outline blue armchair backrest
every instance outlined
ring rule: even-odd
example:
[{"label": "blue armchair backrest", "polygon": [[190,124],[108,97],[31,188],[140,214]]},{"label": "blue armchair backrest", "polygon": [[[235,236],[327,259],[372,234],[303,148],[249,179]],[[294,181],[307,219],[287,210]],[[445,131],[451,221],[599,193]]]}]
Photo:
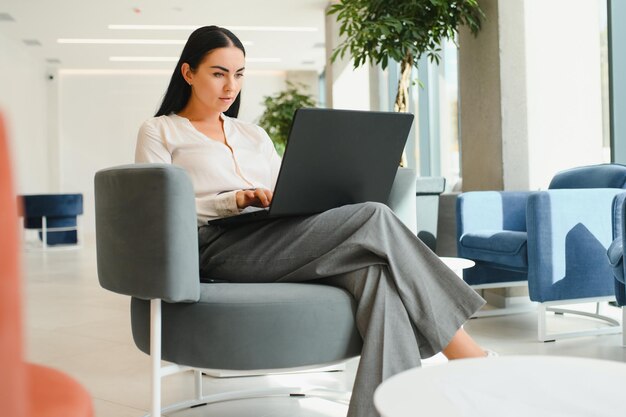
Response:
[{"label": "blue armchair backrest", "polygon": [[595,188],[626,188],[626,166],[617,164],[601,164],[588,166],[579,167],[558,172],[553,178],[548,189]]}]

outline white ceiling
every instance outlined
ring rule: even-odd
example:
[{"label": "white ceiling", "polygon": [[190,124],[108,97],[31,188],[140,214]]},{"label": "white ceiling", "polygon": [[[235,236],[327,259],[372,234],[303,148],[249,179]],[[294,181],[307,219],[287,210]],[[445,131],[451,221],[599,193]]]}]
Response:
[{"label": "white ceiling", "polygon": [[280,62],[266,63],[246,62],[248,70],[323,70],[325,57],[324,42],[324,9],[329,0],[98,0],[0,0],[0,15],[7,12],[15,21],[0,21],[0,33],[20,43],[25,40],[34,39],[40,42],[42,46],[29,46],[30,51],[40,60],[58,59],[62,63],[49,65],[63,69],[86,69],[127,70],[158,69],[171,70],[176,62],[110,62],[110,56],[173,57],[178,56],[184,45],[125,45],[59,44],[56,39],[63,38],[134,39],[168,39],[185,40],[192,30],[112,30],[107,27],[112,24],[163,25],[189,25],[248,26],[313,27],[318,29],[312,32],[251,31],[233,30],[243,42],[252,42],[246,49],[248,58],[279,58]]}]

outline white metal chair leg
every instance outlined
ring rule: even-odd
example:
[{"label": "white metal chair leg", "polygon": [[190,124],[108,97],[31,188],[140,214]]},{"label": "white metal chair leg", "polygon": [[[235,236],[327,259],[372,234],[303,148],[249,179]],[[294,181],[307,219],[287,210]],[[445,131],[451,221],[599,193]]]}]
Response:
[{"label": "white metal chair leg", "polygon": [[48,217],[44,216],[42,218],[42,238],[43,250],[46,250],[47,248],[47,218]]},{"label": "white metal chair leg", "polygon": [[203,397],[202,373],[199,369],[194,369],[194,386],[195,398],[197,401],[201,401]]},{"label": "white metal chair leg", "polygon": [[[144,417],[161,417],[163,413],[173,412],[199,405],[231,400],[272,396],[287,396],[304,391],[299,387],[276,387],[257,389],[252,389],[214,394],[203,396],[202,370],[173,364],[163,367],[161,365],[162,313],[162,303],[160,299],[152,299],[150,303],[150,351],[152,374],[151,412]],[[194,386],[194,399],[181,402],[164,407],[161,404],[161,378],[178,373],[193,370]],[[316,387],[310,390],[314,396],[325,398],[334,401],[348,403],[350,394]]]},{"label": "white metal chair leg", "polygon": [[150,303],[151,311],[150,340],[150,351],[152,370],[152,394],[151,417],[161,417],[161,299],[152,299]]},{"label": "white metal chair leg", "polygon": [[538,310],[538,340],[544,342],[548,341],[546,336],[547,330],[547,319],[546,315],[547,311],[547,306],[540,302]]}]

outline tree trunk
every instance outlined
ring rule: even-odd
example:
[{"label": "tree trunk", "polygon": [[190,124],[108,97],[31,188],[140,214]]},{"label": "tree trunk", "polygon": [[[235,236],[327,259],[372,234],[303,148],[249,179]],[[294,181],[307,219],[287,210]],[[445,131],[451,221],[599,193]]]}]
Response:
[{"label": "tree trunk", "polygon": [[408,91],[413,60],[411,54],[407,54],[402,61],[400,69],[401,74],[400,78],[398,82],[398,88],[395,102],[394,107],[394,112],[403,112],[403,113],[408,111]]},{"label": "tree trunk", "polygon": [[[407,113],[409,108],[408,104],[409,96],[408,90],[409,88],[410,76],[412,69],[413,60],[411,54],[407,54],[402,61],[400,69],[401,75],[398,84],[398,88],[393,111]],[[400,164],[401,167],[407,167],[408,163],[406,155],[406,152],[403,152]]]}]

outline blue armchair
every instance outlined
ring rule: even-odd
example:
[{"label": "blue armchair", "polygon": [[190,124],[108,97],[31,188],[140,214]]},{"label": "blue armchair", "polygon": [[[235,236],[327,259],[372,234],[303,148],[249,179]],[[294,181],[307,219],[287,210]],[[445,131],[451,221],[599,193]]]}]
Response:
[{"label": "blue armchair", "polygon": [[615,279],[614,283],[616,300],[618,306],[622,307],[622,313],[623,339],[622,344],[626,347],[626,292],[624,264],[623,260],[624,256],[624,241],[626,238],[626,219],[624,215],[626,207],[626,193],[616,196],[613,207],[613,231],[615,239],[608,249],[607,253],[611,267],[613,268]]},{"label": "blue armchair", "polygon": [[[531,301],[539,302],[538,339],[544,341],[581,335],[619,333],[619,324],[611,318],[596,314],[556,308],[551,306],[578,303],[614,300],[613,272],[606,260],[606,250],[613,238],[611,213],[614,197],[626,188],[626,165],[602,164],[571,169],[557,173],[550,183],[549,190],[537,192],[464,192],[457,201],[457,238],[458,256],[474,260],[477,266],[464,272],[464,279],[476,289],[509,287],[527,284]],[[547,334],[546,311],[579,314],[605,320],[609,326],[584,332],[554,333]]]},{"label": "blue armchair", "polygon": [[60,245],[73,245],[79,243],[77,216],[83,213],[83,194],[39,194],[37,195],[26,195],[20,196],[22,211],[24,229],[33,229],[38,230],[39,239],[42,241],[44,250],[49,246]]}]

